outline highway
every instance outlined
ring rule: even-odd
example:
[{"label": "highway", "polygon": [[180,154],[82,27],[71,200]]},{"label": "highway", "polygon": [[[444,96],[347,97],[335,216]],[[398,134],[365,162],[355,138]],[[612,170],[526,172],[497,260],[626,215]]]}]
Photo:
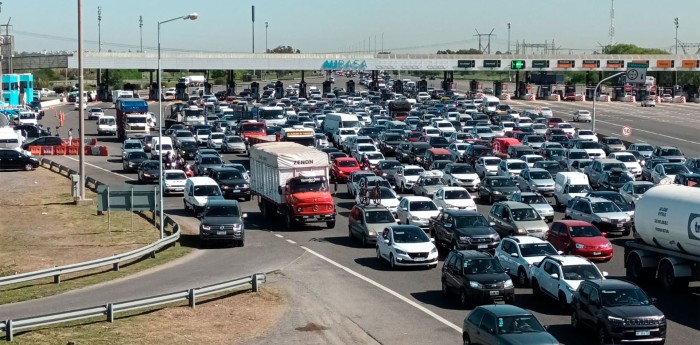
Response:
[{"label": "highway", "polygon": [[[354,203],[345,192],[345,186],[341,183],[335,198],[340,216],[334,229],[306,228],[295,231],[283,231],[281,224],[260,218],[255,200],[241,203],[248,214],[246,247],[195,250],[193,254],[157,269],[131,277],[59,296],[0,307],[0,320],[84,307],[203,285],[259,271],[277,271],[285,278],[269,278],[293,280],[300,291],[289,292],[309,294],[318,299],[318,303],[352,321],[380,344],[413,343],[456,343],[460,341],[461,324],[468,311],[459,307],[456,299],[447,299],[440,293],[440,267],[431,270],[417,269],[391,270],[377,261],[374,248],[361,248],[357,242],[347,239],[347,216]],[[598,132],[608,135],[619,135],[621,125],[629,125],[634,129],[630,141],[646,141],[654,145],[676,145],[689,156],[700,156],[700,119],[700,104],[663,104],[653,108],[642,108],[635,104],[623,104],[614,102],[598,106]],[[644,286],[648,294],[659,299],[658,305],[669,321],[667,344],[696,344],[700,322],[700,286],[693,284],[689,291],[678,294],[663,293],[652,286]],[[533,299],[531,290],[518,288],[515,304],[532,310],[543,323],[550,326],[549,330],[562,344],[591,344],[594,340],[592,336],[576,334],[569,326],[569,316],[559,312],[553,302]],[[88,175],[108,184],[134,183],[136,174],[122,173],[119,145],[114,137],[99,137],[100,143],[109,147],[110,157],[86,157]],[[165,210],[186,228],[182,243],[196,247],[197,220],[183,213],[181,197],[167,197]],[[569,120],[574,109],[590,108],[591,103],[537,102],[511,101],[516,110],[538,105],[551,107],[557,115]],[[616,255],[610,262],[598,265],[612,277],[624,277],[621,244],[626,238],[613,238]],[[77,114],[70,105],[57,108],[66,112],[66,126],[60,132],[65,135],[69,126],[77,133]],[[77,157],[50,157],[77,170]],[[247,164],[247,158],[238,155],[224,154],[225,160]],[[86,136],[95,137],[95,121],[86,121]],[[42,122],[55,128],[57,122],[50,110]],[[487,213],[491,206],[479,204],[478,209],[483,214]],[[346,86],[342,78],[337,78],[336,86]],[[558,209],[554,219],[561,219],[563,209]],[[113,109],[105,109],[106,115],[114,115]],[[151,105],[151,110],[157,112],[157,103]],[[108,108],[111,102],[97,105]]]}]

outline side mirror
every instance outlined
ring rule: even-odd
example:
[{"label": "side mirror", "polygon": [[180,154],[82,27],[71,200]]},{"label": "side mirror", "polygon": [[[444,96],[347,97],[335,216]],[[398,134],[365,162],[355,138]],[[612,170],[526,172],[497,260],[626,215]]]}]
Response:
[{"label": "side mirror", "polygon": [[439,206],[438,209],[440,211],[444,210],[443,209],[443,207]]},{"label": "side mirror", "polygon": [[511,253],[511,257],[512,257],[516,258],[520,256],[516,253]]},{"label": "side mirror", "polygon": [[550,274],[550,277],[556,280],[560,279],[559,278],[559,275],[557,273],[554,273]]},{"label": "side mirror", "polygon": [[430,242],[433,243],[435,243],[435,239],[434,238],[430,238]]},{"label": "side mirror", "polygon": [[654,305],[658,302],[658,299],[656,298],[651,298],[651,304],[655,304]]},{"label": "side mirror", "polygon": [[494,222],[489,222],[490,227],[491,226],[495,226],[497,224]]},{"label": "side mirror", "polygon": [[390,240],[388,239],[386,239],[384,240],[385,244],[390,245]]},{"label": "side mirror", "polygon": [[609,275],[607,271],[603,271],[602,273],[604,277],[607,277]]},{"label": "side mirror", "polygon": [[504,268],[505,273],[511,274],[509,273],[511,272],[510,268]]},{"label": "side mirror", "polygon": [[452,224],[450,223],[445,223],[444,226],[446,228],[451,228],[452,226]]},{"label": "side mirror", "polygon": [[608,233],[607,232],[603,232],[601,233],[603,237],[608,237]]}]

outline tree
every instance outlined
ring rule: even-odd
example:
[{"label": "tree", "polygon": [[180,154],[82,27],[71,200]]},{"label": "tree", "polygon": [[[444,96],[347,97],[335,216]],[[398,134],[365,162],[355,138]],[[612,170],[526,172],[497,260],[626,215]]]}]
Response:
[{"label": "tree", "polygon": [[111,87],[119,89],[123,86],[125,80],[132,80],[141,78],[140,72],[137,70],[110,70],[108,77],[106,73],[103,73],[103,77],[106,79],[105,83]]},{"label": "tree", "polygon": [[283,46],[281,45],[271,50],[268,49],[268,53],[291,54],[295,53],[295,50],[290,46]]},{"label": "tree", "polygon": [[627,54],[650,55],[656,54],[661,55],[665,55],[670,54],[664,50],[655,48],[647,48],[639,47],[633,44],[624,44],[620,43],[615,45],[608,45],[603,48],[603,54]]},{"label": "tree", "polygon": [[484,54],[480,50],[472,48],[468,49],[462,49],[455,51],[449,50],[451,49],[437,51],[437,54],[454,54],[467,55]]}]

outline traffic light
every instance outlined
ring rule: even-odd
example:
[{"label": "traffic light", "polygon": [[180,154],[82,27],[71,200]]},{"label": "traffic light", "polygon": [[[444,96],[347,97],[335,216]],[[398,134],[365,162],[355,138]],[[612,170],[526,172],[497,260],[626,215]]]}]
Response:
[{"label": "traffic light", "polygon": [[511,69],[516,70],[520,70],[525,68],[526,66],[526,62],[523,60],[512,60],[511,63]]}]

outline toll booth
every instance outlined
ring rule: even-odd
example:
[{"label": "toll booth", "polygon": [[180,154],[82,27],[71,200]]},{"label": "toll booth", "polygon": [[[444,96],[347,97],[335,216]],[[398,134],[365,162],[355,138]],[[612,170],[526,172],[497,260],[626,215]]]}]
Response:
[{"label": "toll booth", "polygon": [[284,95],[284,86],[282,82],[278,80],[275,84],[275,98],[278,99],[282,98]]},{"label": "toll booth", "polygon": [[235,95],[236,93],[236,88],[237,84],[236,83],[234,80],[230,80],[227,84],[227,89],[226,94],[229,96]]},{"label": "toll booth", "polygon": [[396,80],[393,85],[393,89],[395,93],[402,94],[403,94],[403,81],[401,80]]},{"label": "toll booth", "polygon": [[449,71],[445,71],[444,74],[443,81],[441,82],[441,86],[444,91],[447,92],[451,91],[452,87],[453,77],[453,72]]},{"label": "toll booth", "polygon": [[427,92],[428,86],[428,84],[426,80],[423,79],[417,82],[418,93],[419,92]]},{"label": "toll booth", "polygon": [[[187,93],[187,84],[183,83],[180,83],[176,84],[176,99],[179,100],[187,100],[189,99],[189,95]],[[157,93],[157,83],[154,87],[154,98],[157,99],[155,93]]]},{"label": "toll booth", "polygon": [[[204,85],[204,94],[212,94],[212,84],[208,83],[210,82],[205,82]],[[200,92],[200,97],[201,95],[201,90]]]},{"label": "toll booth", "polygon": [[614,86],[613,89],[613,91],[611,95],[612,100],[616,100],[625,96],[626,95],[625,88],[624,86]]},{"label": "toll booth", "polygon": [[260,91],[260,86],[258,82],[251,82],[250,87],[253,99],[259,99]]},{"label": "toll booth", "polygon": [[158,85],[155,81],[148,86],[149,98],[149,99],[153,100],[157,100]]},{"label": "toll booth", "polygon": [[595,86],[587,86],[585,90],[585,97],[587,101],[591,101],[594,99],[595,95]]},{"label": "toll booth", "polygon": [[544,99],[551,95],[552,95],[552,89],[551,85],[538,85],[536,93],[536,98],[540,99]]},{"label": "toll booth", "polygon": [[348,94],[354,96],[355,94],[355,82],[352,80],[350,80],[346,82],[346,87]]},{"label": "toll booth", "polygon": [[494,81],[493,86],[494,84],[493,91],[494,89],[494,94],[495,96],[499,96],[502,94],[503,90],[503,86],[502,82],[498,81]]},{"label": "toll booth", "polygon": [[523,81],[519,81],[516,86],[517,87],[517,91],[519,95],[526,95],[528,92],[527,88],[528,86],[527,82]]},{"label": "toll booth", "polygon": [[324,95],[328,93],[331,93],[331,82],[327,80],[322,83],[322,91]]},{"label": "toll booth", "polygon": [[299,95],[297,95],[301,98],[306,98],[307,94],[307,83],[302,79],[300,83],[299,84]]}]

